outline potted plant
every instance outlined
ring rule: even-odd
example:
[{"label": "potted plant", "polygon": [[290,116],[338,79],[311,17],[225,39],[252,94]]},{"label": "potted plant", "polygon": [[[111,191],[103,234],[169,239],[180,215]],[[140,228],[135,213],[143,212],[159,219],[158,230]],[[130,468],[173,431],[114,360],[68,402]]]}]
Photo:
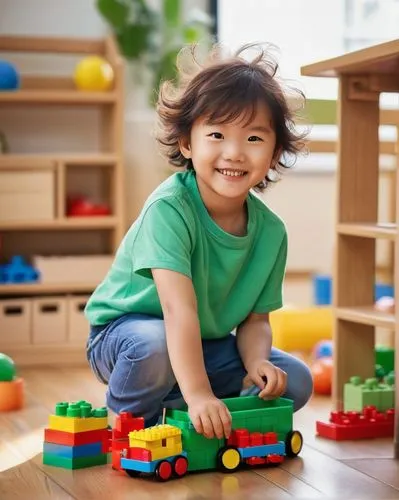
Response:
[{"label": "potted plant", "polygon": [[188,19],[183,19],[181,0],[161,0],[161,11],[156,10],[145,0],[97,0],[97,8],[112,30],[116,38],[121,53],[127,60],[135,63],[136,70],[136,76],[149,70],[151,75],[150,90],[150,101],[153,102],[161,81],[165,79],[173,79],[176,75],[175,63],[177,54],[184,45],[197,42],[209,42],[212,23],[210,16],[204,12],[193,8]]}]

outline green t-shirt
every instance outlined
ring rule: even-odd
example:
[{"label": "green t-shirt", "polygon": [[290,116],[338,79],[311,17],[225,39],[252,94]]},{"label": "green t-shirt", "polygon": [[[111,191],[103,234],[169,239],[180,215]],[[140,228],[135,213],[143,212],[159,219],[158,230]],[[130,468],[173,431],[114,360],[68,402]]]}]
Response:
[{"label": "green t-shirt", "polygon": [[169,269],[183,274],[191,278],[195,290],[202,338],[211,339],[225,337],[251,313],[266,313],[282,307],[282,287],[287,255],[287,238],[285,226],[281,219],[262,202],[251,193],[247,198],[248,223],[246,236],[235,236],[224,231],[213,221],[201,199],[194,171],[186,171],[174,174],[159,186],[148,198],[139,217],[132,225],[121,243],[109,272],[88,301],[85,312],[91,325],[103,325],[127,313],[142,313],[162,318],[163,314],[151,270],[157,268]]}]

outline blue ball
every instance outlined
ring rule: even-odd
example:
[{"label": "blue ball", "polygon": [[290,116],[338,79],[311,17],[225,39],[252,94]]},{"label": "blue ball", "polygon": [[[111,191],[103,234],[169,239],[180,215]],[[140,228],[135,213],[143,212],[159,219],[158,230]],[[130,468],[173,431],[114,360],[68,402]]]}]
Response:
[{"label": "blue ball", "polygon": [[322,340],[324,341],[319,341],[315,346],[313,350],[313,355],[314,359],[319,359],[323,358],[332,357],[333,355],[333,342],[330,340]]},{"label": "blue ball", "polygon": [[18,72],[14,66],[9,62],[4,60],[0,60],[0,91],[6,91],[15,90],[19,88],[20,84],[20,78]]}]

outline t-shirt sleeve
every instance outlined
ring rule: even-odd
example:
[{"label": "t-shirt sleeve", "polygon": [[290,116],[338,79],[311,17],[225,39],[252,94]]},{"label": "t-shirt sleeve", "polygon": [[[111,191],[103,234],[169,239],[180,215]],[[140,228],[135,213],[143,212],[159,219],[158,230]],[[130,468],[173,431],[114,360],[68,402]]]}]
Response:
[{"label": "t-shirt sleeve", "polygon": [[287,250],[288,246],[287,241],[287,233],[285,231],[274,265],[263,289],[253,309],[254,313],[263,314],[281,308],[283,304],[283,285],[287,259]]},{"label": "t-shirt sleeve", "polygon": [[164,200],[158,200],[150,205],[142,216],[140,222],[132,248],[133,272],[137,273],[145,277],[152,277],[151,270],[153,268],[167,269],[181,273],[191,278],[191,246],[192,246],[190,234],[187,224],[179,210],[180,206],[176,200],[173,207],[171,202]]}]

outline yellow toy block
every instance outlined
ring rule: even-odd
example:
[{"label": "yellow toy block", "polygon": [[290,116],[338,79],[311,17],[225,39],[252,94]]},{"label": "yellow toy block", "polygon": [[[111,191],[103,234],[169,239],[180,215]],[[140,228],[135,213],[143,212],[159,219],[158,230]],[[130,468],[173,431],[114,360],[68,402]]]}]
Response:
[{"label": "yellow toy block", "polygon": [[273,334],[273,346],[286,351],[311,351],[316,343],[322,340],[328,340],[332,339],[333,322],[333,315],[331,307],[327,307],[317,306],[318,307],[300,308],[296,309],[292,308],[286,308],[274,311],[270,315],[270,322]]},{"label": "yellow toy block", "polygon": [[83,400],[75,403],[61,402],[56,404],[55,411],[55,415],[50,415],[49,420],[49,428],[55,430],[63,431],[73,433],[104,429],[108,427],[108,413],[105,407],[93,410],[91,404]]},{"label": "yellow toy block", "polygon": [[129,433],[129,443],[130,447],[144,448],[152,452],[152,460],[157,460],[182,453],[181,429],[168,424],[164,424],[145,429],[133,431]]},{"label": "yellow toy block", "polygon": [[50,415],[49,420],[49,428],[54,430],[58,430],[73,433],[82,432],[94,430],[99,430],[107,428],[108,424],[108,418],[106,417],[97,418],[93,417],[85,418],[75,418],[52,415]]}]

